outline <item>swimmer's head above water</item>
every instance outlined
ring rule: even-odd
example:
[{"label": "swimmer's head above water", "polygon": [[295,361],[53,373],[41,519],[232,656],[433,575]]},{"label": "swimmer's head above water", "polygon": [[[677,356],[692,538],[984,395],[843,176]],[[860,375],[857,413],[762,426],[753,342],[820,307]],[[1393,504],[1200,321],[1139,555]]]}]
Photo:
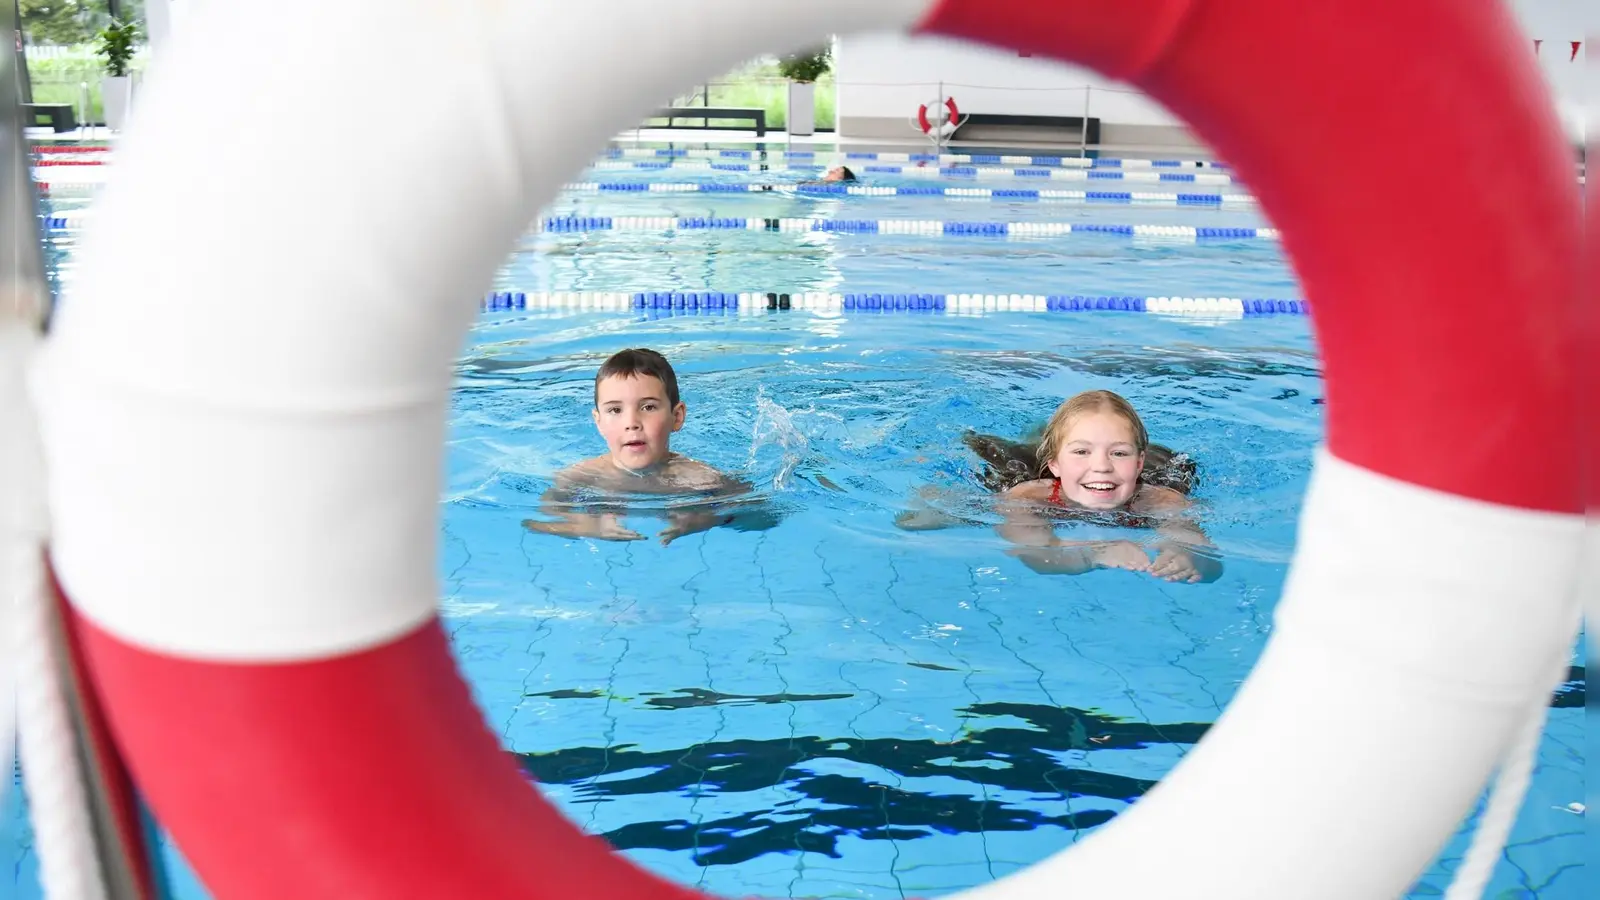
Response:
[{"label": "swimmer's head above water", "polygon": [[634,472],[645,471],[657,466],[671,455],[670,436],[683,427],[686,407],[680,399],[675,371],[660,352],[639,348],[620,351],[605,361],[595,376],[593,417],[597,429],[606,442],[612,462],[619,468]]},{"label": "swimmer's head above water", "polygon": [[1139,490],[1149,439],[1141,419],[1126,399],[1108,390],[1085,391],[1063,402],[1049,421],[1037,452],[1039,462],[1058,482],[1057,496],[1089,509],[1118,509],[1128,504]]},{"label": "swimmer's head above water", "polygon": [[841,182],[852,183],[858,180],[854,172],[848,166],[837,166],[828,170],[821,179],[824,182]]}]

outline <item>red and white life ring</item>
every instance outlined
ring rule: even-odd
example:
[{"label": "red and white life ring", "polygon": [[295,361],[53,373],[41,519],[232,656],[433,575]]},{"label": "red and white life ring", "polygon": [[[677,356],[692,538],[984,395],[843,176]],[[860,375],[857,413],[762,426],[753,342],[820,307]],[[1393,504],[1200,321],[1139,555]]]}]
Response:
[{"label": "red and white life ring", "polygon": [[[1570,397],[1577,396],[1579,216],[1570,158],[1532,60],[1503,4],[1364,0],[1308,6],[1272,0],[806,0],[746,16],[745,0],[685,0],[672,4],[441,4],[424,0],[354,0],[290,4],[261,18],[251,3],[201,4],[153,72],[35,375],[53,531],[49,558],[68,598],[85,672],[134,780],[217,898],[351,897],[690,898],[577,829],[526,783],[471,700],[436,612],[437,501],[452,364],[481,292],[527,222],[605,142],[661,96],[759,53],[816,45],[831,33],[900,29],[1046,53],[1136,84],[1185,119],[1249,181],[1284,242],[1314,309],[1327,380],[1327,445],[1317,458],[1291,570],[1265,655],[1214,728],[1161,784],[1085,842],[969,896],[1227,897],[1320,899],[1400,895],[1459,824],[1528,711],[1545,703],[1574,634],[1582,519]],[[579,63],[627,60],[576,91],[548,91]],[[324,102],[329,82],[365,98],[371,117],[336,116]],[[1494,142],[1499,166],[1433,150]],[[395,130],[384,154],[371,155],[366,123],[376,117]],[[302,223],[312,207],[342,223],[338,241]],[[1344,141],[1347,109],[1385,141]],[[204,145],[189,139],[197,115],[213,125]],[[323,139],[314,158],[303,151],[308,124]],[[394,68],[394,57],[429,58],[441,65]],[[1450,39],[1416,43],[1419,28]],[[208,209],[202,232],[188,210]]]},{"label": "red and white life ring", "polygon": [[940,105],[937,100],[926,102],[919,106],[915,119],[918,126],[923,133],[927,134],[937,129],[941,136],[946,136],[954,131],[960,123],[960,116],[958,107],[953,97],[945,97],[943,104],[944,113],[936,124],[930,120],[929,115],[930,108],[938,109]]}]

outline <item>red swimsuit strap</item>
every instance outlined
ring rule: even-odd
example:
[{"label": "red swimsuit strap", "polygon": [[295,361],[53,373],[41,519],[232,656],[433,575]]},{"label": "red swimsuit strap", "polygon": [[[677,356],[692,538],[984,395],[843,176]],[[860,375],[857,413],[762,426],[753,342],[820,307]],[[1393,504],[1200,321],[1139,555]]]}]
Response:
[{"label": "red swimsuit strap", "polygon": [[1062,503],[1061,494],[1061,480],[1058,478],[1054,480],[1052,489],[1047,502],[1058,505]]}]

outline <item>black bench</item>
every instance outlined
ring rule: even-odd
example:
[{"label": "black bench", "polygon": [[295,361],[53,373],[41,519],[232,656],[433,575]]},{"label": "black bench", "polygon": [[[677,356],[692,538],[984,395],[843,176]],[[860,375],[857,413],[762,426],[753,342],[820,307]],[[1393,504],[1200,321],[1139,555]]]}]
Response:
[{"label": "black bench", "polygon": [[[765,110],[757,108],[699,107],[672,107],[657,110],[651,118],[666,118],[668,122],[667,128],[682,128],[706,130],[725,126],[711,126],[710,119],[727,119],[751,121],[758,137],[764,136],[766,131]],[[675,119],[702,119],[704,124],[697,126],[672,124]]]},{"label": "black bench", "polygon": [[1000,139],[982,137],[973,133],[980,132],[986,126],[1001,128],[1033,128],[1070,130],[1073,139],[1082,138],[1084,143],[1096,146],[1100,141],[1100,118],[1088,117],[1086,127],[1084,116],[1016,115],[975,113],[963,115],[961,123],[949,136],[949,140]]},{"label": "black bench", "polygon": [[50,104],[30,103],[24,105],[25,127],[38,127],[46,123],[57,133],[76,130],[77,126],[72,106],[68,104]]}]

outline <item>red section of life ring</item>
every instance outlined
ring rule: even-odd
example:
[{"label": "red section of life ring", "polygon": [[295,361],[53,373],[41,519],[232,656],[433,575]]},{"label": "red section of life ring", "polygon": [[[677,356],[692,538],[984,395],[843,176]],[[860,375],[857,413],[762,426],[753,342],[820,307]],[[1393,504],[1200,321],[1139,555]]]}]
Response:
[{"label": "red section of life ring", "polygon": [[[120,696],[112,711],[120,743],[139,746],[172,765],[162,774],[134,767],[142,786],[160,785],[158,815],[165,809],[215,810],[219,792],[251,818],[292,822],[301,854],[268,864],[249,828],[222,827],[183,837],[185,853],[215,896],[232,900],[366,896],[401,897],[648,898],[652,900],[704,900],[706,895],[668,883],[617,859],[605,840],[585,835],[535,791],[489,730],[455,666],[445,633],[438,622],[374,650],[299,664],[267,665],[202,663],[158,656],[130,647],[77,615],[69,621],[101,685],[136,685],[143,702]],[[351,883],[347,860],[382,859],[384,872]],[[176,695],[188,697],[182,711],[149,709]]]},{"label": "red section of life ring", "polygon": [[929,133],[936,127],[947,125],[954,127],[959,123],[959,111],[953,97],[946,97],[944,103],[946,114],[943,122],[936,126],[929,120],[928,115],[929,104],[925,103],[918,107],[917,120],[920,129],[925,133]]},{"label": "red section of life ring", "polygon": [[[1572,459],[1579,449],[1571,405],[1578,355],[1577,288],[1581,212],[1565,143],[1542,139],[1517,142],[1494,167],[1461,165],[1449,179],[1438,176],[1442,155],[1491,140],[1504,123],[1462,113],[1474,95],[1493,99],[1496,110],[1541,137],[1561,132],[1533,60],[1519,50],[1517,25],[1498,4],[1352,2],[1308,7],[1258,0],[1237,4],[1151,0],[1119,4],[1017,0],[991,4],[944,2],[926,22],[928,30],[1004,46],[1039,46],[1132,82],[1180,114],[1252,187],[1265,213],[1282,226],[1283,243],[1310,300],[1327,382],[1327,444],[1335,456],[1382,474],[1447,493],[1522,508],[1572,513],[1583,511],[1575,479],[1514,477],[1527,466],[1529,447],[1552,459]],[[1366,126],[1396,142],[1352,148],[1328,110],[1363,108]],[[1441,36],[1420,54],[1407,35],[1424,31]],[[1397,94],[1394,71],[1427,72]],[[1374,173],[1356,189],[1336,171]],[[1347,64],[1354,54],[1367,61],[1357,71]]]},{"label": "red section of life ring", "polygon": [[[1085,63],[1133,82],[1190,122],[1247,180],[1282,234],[1313,307],[1326,371],[1328,443],[1336,456],[1366,469],[1453,494],[1531,510],[1581,511],[1578,478],[1529,473],[1529,456],[1566,461],[1578,451],[1570,407],[1576,381],[1579,211],[1570,165],[1532,60],[1502,7],[1445,0],[1285,4],[1278,0],[1095,0],[945,0],[926,18],[924,30]],[[368,896],[686,898],[700,895],[644,873],[584,835],[534,790],[488,730],[454,663],[438,620],[371,649],[286,664],[230,663],[151,652],[74,615],[73,624],[120,744],[161,815],[182,815],[184,850],[218,896],[228,898]],[[1349,141],[1347,110],[1358,110],[1379,141]],[[1493,146],[1496,166],[1471,165],[1467,149]],[[218,827],[219,797],[238,818]],[[1412,36],[1427,31],[1440,38],[1419,46]],[[1401,66],[1428,77],[1395,78]],[[1358,182],[1329,173],[1360,171]],[[1505,143],[1506,132],[1535,138]]]}]

